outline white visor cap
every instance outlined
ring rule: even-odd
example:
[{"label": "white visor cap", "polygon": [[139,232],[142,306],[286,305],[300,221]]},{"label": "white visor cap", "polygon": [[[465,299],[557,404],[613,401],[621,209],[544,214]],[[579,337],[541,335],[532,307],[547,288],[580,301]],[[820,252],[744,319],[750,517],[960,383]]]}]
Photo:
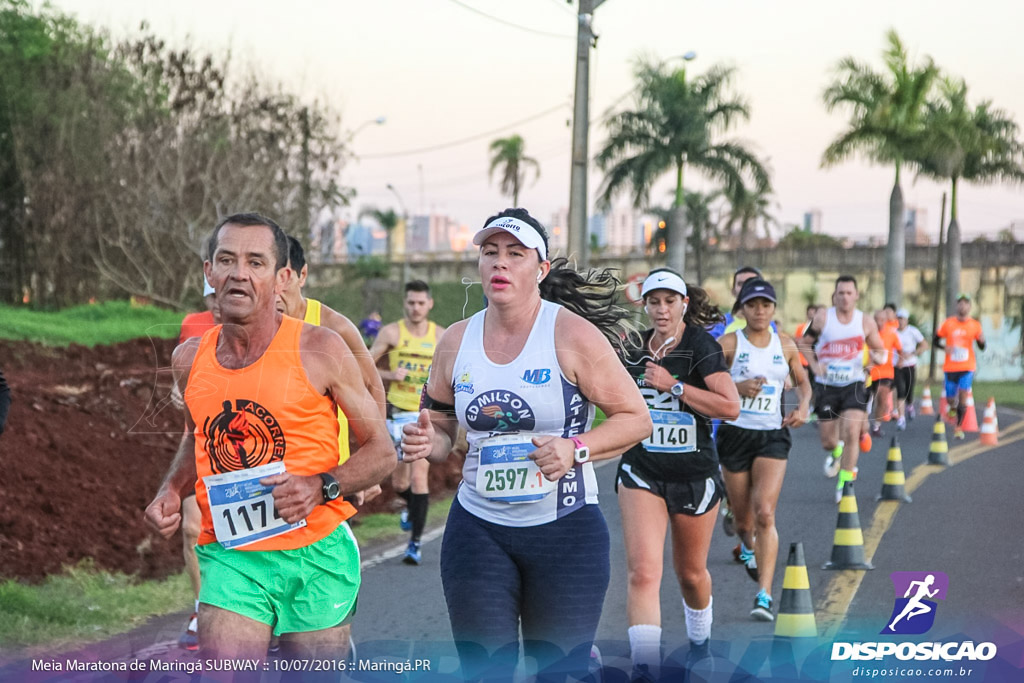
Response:
[{"label": "white visor cap", "polygon": [[542,261],[547,259],[546,249],[543,237],[535,228],[526,222],[510,216],[497,218],[489,223],[482,229],[476,233],[473,239],[473,244],[480,245],[489,237],[500,229],[512,235],[527,248],[536,249]]},{"label": "white visor cap", "polygon": [[650,274],[645,280],[642,287],[641,297],[646,297],[649,292],[658,289],[667,289],[678,293],[685,297],[687,296],[687,288],[683,279],[678,275],[674,273],[666,271],[659,271]]}]

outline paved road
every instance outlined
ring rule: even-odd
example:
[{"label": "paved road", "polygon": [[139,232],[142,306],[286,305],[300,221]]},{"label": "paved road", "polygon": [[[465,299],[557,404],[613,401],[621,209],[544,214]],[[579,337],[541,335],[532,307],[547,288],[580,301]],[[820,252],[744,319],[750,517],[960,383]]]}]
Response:
[{"label": "paved road", "polygon": [[[990,640],[1000,647],[996,663],[979,664],[967,681],[1024,681],[1024,455],[1024,422],[1016,412],[1000,411],[1001,444],[994,448],[979,447],[976,434],[951,445],[949,469],[926,465],[933,421],[921,417],[899,436],[911,504],[877,503],[892,427],[861,460],[856,492],[866,552],[877,568],[869,572],[821,570],[830,555],[836,522],[832,482],[820,472],[823,456],[815,426],[809,424],[794,433],[794,445],[778,512],[780,555],[776,571],[776,596],[781,595],[781,582],[789,543],[803,542],[820,635],[817,653],[798,652],[807,680],[851,681],[855,662],[826,662],[833,641],[877,639],[893,608],[893,587],[888,575],[894,571],[939,571],[949,575],[949,593],[938,607],[935,626],[927,636],[905,636],[911,640]],[[456,666],[438,572],[440,529],[428,534],[422,567],[402,565],[399,549],[364,557],[364,583],[354,629],[359,659],[413,660],[425,656],[432,661],[432,677],[408,680],[434,680]],[[756,587],[730,555],[736,539],[725,536],[718,525],[713,539],[709,565],[714,582],[715,612],[712,649],[716,656],[715,680],[793,680],[791,671],[770,669],[766,661],[774,626],[750,620],[748,614]],[[620,520],[613,488],[614,462],[599,467],[600,502],[612,533],[612,578],[598,635],[606,665],[628,668],[625,614],[625,577]],[[173,648],[184,615],[172,615],[127,635],[83,650],[80,657],[108,661],[154,658],[179,661],[195,659]],[[666,562],[662,592],[665,654],[682,657],[686,641],[679,593],[670,564]],[[19,665],[0,669],[0,681],[9,680]],[[34,675],[33,680],[68,680],[67,676]],[[187,676],[173,675],[159,680],[187,680]],[[373,680],[403,680],[391,674]],[[964,680],[939,676],[928,680]],[[994,665],[1010,667],[996,672]]]},{"label": "paved road", "polygon": [[[1024,496],[1024,425],[1016,413],[1001,410],[999,417],[1004,434],[999,448],[979,448],[977,434],[962,442],[950,441],[952,468],[926,466],[934,419],[918,418],[898,437],[913,503],[877,503],[894,425],[885,425],[885,439],[876,439],[872,451],[862,456],[856,494],[866,552],[877,568],[871,572],[827,571],[820,567],[830,559],[837,518],[832,481],[822,475],[823,454],[816,427],[810,424],[794,432],[794,445],[777,515],[780,544],[775,593],[779,597],[789,543],[802,541],[822,644],[864,632],[877,634],[885,625],[893,606],[893,587],[888,575],[894,571],[942,571],[950,577],[950,593],[940,610],[935,635],[963,633],[980,641],[998,622],[1018,629],[1002,635],[1010,642],[1024,642]],[[355,623],[356,640],[377,651],[390,650],[382,641],[400,641],[408,656],[428,650],[448,651],[450,635],[438,572],[440,539],[425,544],[423,566],[410,567],[391,557],[366,572],[360,600],[363,607]],[[730,555],[735,539],[726,536],[717,526],[709,559],[715,595],[714,651],[735,665],[752,644],[772,637],[774,625],[751,621],[748,613],[757,587]],[[613,487],[614,463],[599,467],[600,503],[612,533],[612,578],[598,635],[606,660],[621,661],[628,657],[625,616],[625,569],[620,520]],[[680,594],[670,563],[666,562],[662,587],[663,639],[666,655],[686,644]],[[852,665],[834,667],[833,680],[849,678]]]}]

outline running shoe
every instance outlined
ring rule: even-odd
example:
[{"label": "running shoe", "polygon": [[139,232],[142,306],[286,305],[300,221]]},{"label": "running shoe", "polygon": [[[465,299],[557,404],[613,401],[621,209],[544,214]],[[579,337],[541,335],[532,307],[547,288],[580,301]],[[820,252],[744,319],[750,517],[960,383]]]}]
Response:
[{"label": "running shoe", "polygon": [[409,517],[409,512],[407,507],[401,510],[399,517],[400,527],[402,531],[409,531],[413,528]]},{"label": "running shoe", "polygon": [[630,683],[656,683],[657,680],[650,670],[648,664],[641,664],[633,666],[630,678]]},{"label": "running shoe", "polygon": [[912,421],[916,416],[916,407],[912,404],[908,403],[906,407],[906,416],[908,420]]},{"label": "running shoe", "polygon": [[831,478],[837,476],[841,465],[841,458],[845,444],[841,439],[832,451],[826,457],[823,469],[826,477]]},{"label": "running shoe", "polygon": [[954,438],[958,440],[965,440],[965,432],[962,428],[957,428],[954,432]]},{"label": "running shoe", "polygon": [[741,543],[734,548],[733,552],[734,558],[737,562],[745,565],[749,561],[754,559],[754,552],[744,547]]},{"label": "running shoe", "polygon": [[753,581],[758,582],[759,580],[759,574],[755,556],[752,554],[750,558],[744,563],[746,572]]},{"label": "running shoe", "polygon": [[[685,659],[682,681],[686,683],[710,680],[715,671],[714,659],[710,650],[710,637],[699,644],[690,640],[690,647]],[[664,681],[672,679],[663,676]]]},{"label": "running shoe", "polygon": [[861,453],[865,453],[870,451],[872,447],[872,438],[870,433],[864,432],[866,433],[861,434],[859,444]]},{"label": "running shoe", "polygon": [[403,557],[403,563],[411,565],[418,565],[422,562],[420,543],[415,541],[410,541]]},{"label": "running shoe", "polygon": [[838,506],[842,498],[845,481],[855,481],[857,470],[855,469],[852,473],[844,472],[846,471],[840,472],[835,493],[835,501]]},{"label": "running shoe", "polygon": [[187,623],[186,628],[179,638],[178,645],[185,650],[194,651],[198,650],[199,644],[197,630],[197,619],[198,615],[194,612]]},{"label": "running shoe", "polygon": [[725,534],[730,537],[735,536],[735,520],[731,509],[724,509],[722,517],[722,527]]},{"label": "running shoe", "polygon": [[875,424],[870,431],[871,436],[878,438],[882,437],[882,430],[880,424]]},{"label": "running shoe", "polygon": [[754,620],[770,622],[775,620],[772,610],[773,600],[762,588],[755,598],[753,607],[749,614]]},{"label": "running shoe", "polygon": [[896,425],[898,431],[906,431],[906,419],[901,417],[897,421]]}]

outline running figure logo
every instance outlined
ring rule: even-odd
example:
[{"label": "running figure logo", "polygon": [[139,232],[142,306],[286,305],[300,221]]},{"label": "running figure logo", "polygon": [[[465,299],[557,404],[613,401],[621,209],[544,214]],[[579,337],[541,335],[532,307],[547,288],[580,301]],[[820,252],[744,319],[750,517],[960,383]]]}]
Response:
[{"label": "running figure logo", "polygon": [[223,401],[221,413],[207,417],[202,427],[206,440],[206,448],[212,471],[217,474],[264,465],[284,458],[286,449],[285,436],[275,417],[261,405],[248,399],[236,399],[233,406],[230,400]]},{"label": "running figure logo", "polygon": [[931,628],[934,622],[937,604],[933,599],[945,600],[949,582],[948,576],[941,572],[893,572],[890,577],[894,585],[896,599],[888,625],[879,633],[886,634],[923,634]]}]

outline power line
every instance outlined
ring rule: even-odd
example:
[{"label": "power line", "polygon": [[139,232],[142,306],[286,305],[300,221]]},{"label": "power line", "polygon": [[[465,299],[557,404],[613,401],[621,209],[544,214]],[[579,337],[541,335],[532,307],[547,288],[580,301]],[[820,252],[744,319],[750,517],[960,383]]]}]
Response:
[{"label": "power line", "polygon": [[535,29],[514,23],[489,14],[464,3],[459,0],[450,0],[455,4],[466,9],[496,22],[524,31],[545,37],[559,38],[564,39],[575,39],[575,36],[563,34],[558,34]]},{"label": "power line", "polygon": [[563,103],[534,115],[505,125],[501,127],[460,139],[426,147],[400,151],[374,154],[356,155],[362,159],[376,159],[389,158],[412,155],[435,151],[469,143],[523,124],[536,120],[568,106],[567,104]]}]

